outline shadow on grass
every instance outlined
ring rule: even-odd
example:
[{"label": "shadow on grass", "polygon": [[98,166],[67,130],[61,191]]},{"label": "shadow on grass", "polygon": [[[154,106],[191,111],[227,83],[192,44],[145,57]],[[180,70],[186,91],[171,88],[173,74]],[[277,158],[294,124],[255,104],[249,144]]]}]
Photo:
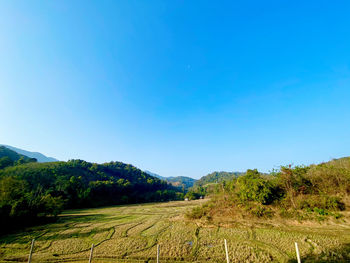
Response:
[{"label": "shadow on grass", "polygon": [[46,218],[43,220],[38,220],[34,221],[29,224],[25,225],[18,229],[10,229],[4,234],[0,236],[0,243],[10,243],[14,242],[22,244],[28,243],[34,238],[38,240],[44,235],[51,232],[54,233],[58,233],[48,237],[43,237],[44,240],[53,239],[64,239],[79,236],[83,236],[81,237],[89,236],[93,231],[94,233],[108,231],[106,228],[97,230],[92,230],[91,232],[80,234],[81,233],[71,234],[59,234],[60,231],[66,230],[73,225],[78,223],[85,224],[87,223],[106,222],[110,219],[107,215],[101,214],[96,214],[92,215],[69,215],[61,217],[55,218]]},{"label": "shadow on grass", "polygon": [[[301,262],[305,263],[309,263],[313,262],[318,263],[330,263],[328,262],[335,263],[341,263],[350,262],[350,243],[348,243],[344,245],[339,247],[335,247],[332,249],[327,249],[327,251],[322,253],[318,255],[311,253],[301,258]],[[297,259],[293,259],[288,261],[290,263],[297,263]]]},{"label": "shadow on grass", "polygon": [[74,214],[70,215],[69,214],[67,215],[62,215],[58,217],[57,223],[84,223],[95,222],[93,223],[100,222],[104,222],[109,221],[111,217],[110,215],[102,214],[75,215]]},{"label": "shadow on grass", "polygon": [[4,236],[12,234],[15,234],[19,232],[21,233],[25,231],[27,231],[27,229],[42,225],[45,225],[57,222],[57,217],[37,217],[35,218],[28,218],[14,219],[10,219],[5,223],[1,223],[0,232],[0,241],[3,236]]}]

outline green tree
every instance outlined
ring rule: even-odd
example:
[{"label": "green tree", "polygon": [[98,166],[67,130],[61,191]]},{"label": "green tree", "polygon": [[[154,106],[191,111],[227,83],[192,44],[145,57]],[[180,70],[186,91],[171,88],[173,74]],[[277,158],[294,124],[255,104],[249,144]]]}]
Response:
[{"label": "green tree", "polygon": [[5,157],[0,158],[0,169],[7,168],[5,167],[11,166],[13,165],[13,161],[7,156],[3,156]]},{"label": "green tree", "polygon": [[252,170],[248,169],[245,175],[240,177],[237,181],[239,189],[238,191],[238,195],[241,201],[256,201],[262,204],[270,204],[273,200],[273,187],[271,183],[267,180],[263,178],[257,169]]}]

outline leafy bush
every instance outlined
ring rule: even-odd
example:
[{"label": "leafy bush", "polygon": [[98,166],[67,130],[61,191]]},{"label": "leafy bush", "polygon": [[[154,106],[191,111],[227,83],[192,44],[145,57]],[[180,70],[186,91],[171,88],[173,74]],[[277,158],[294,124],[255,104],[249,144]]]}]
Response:
[{"label": "leafy bush", "polygon": [[297,208],[300,209],[314,209],[314,208],[327,210],[336,211],[341,211],[345,210],[345,205],[338,196],[329,196],[325,195],[321,196],[317,195],[309,195],[307,196],[302,196],[302,199],[300,198],[297,203]]},{"label": "leafy bush", "polygon": [[186,213],[185,216],[189,219],[199,219],[205,216],[207,212],[203,207],[196,207]]},{"label": "leafy bush", "polygon": [[307,177],[310,181],[315,189],[315,193],[320,193],[332,195],[340,195],[338,194],[346,195],[350,195],[350,157],[345,157],[347,158],[336,159],[329,162],[316,165],[311,165],[309,170],[307,174]]},{"label": "leafy bush", "polygon": [[246,206],[245,209],[247,211],[252,215],[259,218],[266,217],[272,217],[274,214],[273,210],[270,208],[269,207],[258,204],[259,205],[254,205]]},{"label": "leafy bush", "polygon": [[326,209],[320,208],[315,207],[313,210],[315,212],[319,214],[320,215],[324,216],[329,215],[329,213]]},{"label": "leafy bush", "polygon": [[188,191],[184,197],[187,198],[189,199],[187,200],[195,200],[200,198],[201,194],[197,192],[191,190],[189,191]]},{"label": "leafy bush", "polygon": [[190,210],[185,213],[185,217],[189,219],[197,219],[206,218],[207,220],[211,220],[211,216],[209,214],[215,205],[213,202],[209,202],[197,207],[195,207],[191,210]]},{"label": "leafy bush", "polygon": [[259,172],[255,169],[256,170],[247,170],[246,174],[238,179],[238,185],[239,189],[238,194],[239,198],[242,202],[249,201],[254,201],[258,202],[262,204],[270,204],[275,198],[273,194],[274,191],[273,186],[270,182],[262,177]]}]

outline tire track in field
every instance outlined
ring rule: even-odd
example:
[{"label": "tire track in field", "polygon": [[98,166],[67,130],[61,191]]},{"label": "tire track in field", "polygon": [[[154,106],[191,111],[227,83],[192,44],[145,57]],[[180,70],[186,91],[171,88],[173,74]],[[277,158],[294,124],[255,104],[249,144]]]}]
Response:
[{"label": "tire track in field", "polygon": [[289,258],[289,256],[283,251],[274,245],[263,242],[256,239],[256,232],[254,228],[254,226],[252,226],[248,228],[247,232],[248,240],[243,241],[243,243],[247,243],[249,245],[256,245],[260,250],[265,251],[270,254],[273,258],[277,258],[279,263],[280,262],[288,262]]},{"label": "tire track in field", "polygon": [[[151,224],[142,229],[139,233],[139,236],[147,241],[147,245],[143,248],[138,249],[134,249],[133,252],[126,253],[128,254],[126,255],[131,255],[136,254],[142,251],[145,251],[153,247],[157,244],[157,242],[159,235],[163,232],[168,228],[169,228],[170,224],[168,226],[164,227],[158,231],[156,233],[149,236],[144,235],[143,233],[148,230],[150,229],[160,222],[160,220],[163,216],[162,217],[154,218],[152,218],[151,223]],[[145,223],[148,221],[145,221],[141,223]]]},{"label": "tire track in field", "polygon": [[[170,221],[169,223],[168,221],[166,226],[161,228],[156,232],[155,233],[148,236],[144,234],[145,232],[153,227],[155,227],[159,222],[160,224],[161,220],[168,217],[163,214],[157,214],[152,214],[153,216],[157,215],[157,217],[152,217],[147,220],[146,220],[141,223],[146,223],[150,224],[148,225],[141,230],[138,234],[139,238],[143,238],[146,242],[147,240],[147,244],[144,248],[135,249],[131,252],[127,252],[122,258],[125,258],[125,256],[130,256],[141,252],[150,249],[156,245],[158,240],[159,236],[171,226]],[[130,238],[135,238],[135,236],[130,236]],[[135,225],[136,228],[139,225]]]},{"label": "tire track in field", "polygon": [[[113,230],[111,234],[108,234],[111,236],[109,236],[105,239],[101,241],[94,244],[94,246],[95,248],[99,246],[103,243],[108,241],[112,239],[116,232],[117,232],[116,229],[117,228],[120,226],[131,224],[132,223],[120,223],[122,224],[118,224],[111,227],[108,232],[112,230]],[[69,254],[61,254],[64,255],[75,255],[84,252],[90,251],[91,248],[89,246],[88,248],[80,250],[81,251],[71,252],[67,253]],[[128,237],[126,236],[122,236],[126,233],[125,232],[142,223],[143,222],[138,222],[129,228],[124,231],[120,237],[123,238]]]},{"label": "tire track in field", "polygon": [[128,234],[129,231],[134,228],[138,226],[139,225],[143,224],[145,221],[140,221],[142,222],[139,222],[128,228],[122,233],[121,237],[129,237]]},{"label": "tire track in field", "polygon": [[134,249],[132,253],[128,253],[128,255],[131,255],[136,254],[140,252],[145,251],[154,247],[157,245],[158,238],[160,234],[166,230],[166,229],[170,227],[170,226],[171,225],[167,226],[161,229],[158,233],[154,235],[154,239],[151,243],[146,246],[146,247],[135,250]]},{"label": "tire track in field", "polygon": [[142,230],[140,231],[140,235],[143,236],[144,236],[143,233],[157,224],[159,221],[157,221],[153,223],[146,227]]},{"label": "tire track in field", "polygon": [[197,224],[195,225],[197,226],[194,233],[194,239],[192,251],[191,256],[195,259],[197,259],[198,255],[199,247],[199,234],[201,227]]}]

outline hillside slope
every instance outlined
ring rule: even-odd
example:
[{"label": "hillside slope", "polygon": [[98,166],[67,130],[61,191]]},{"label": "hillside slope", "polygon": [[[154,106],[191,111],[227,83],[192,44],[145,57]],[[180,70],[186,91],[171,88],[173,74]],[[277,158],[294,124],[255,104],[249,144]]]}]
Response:
[{"label": "hillside slope", "polygon": [[8,157],[11,161],[17,161],[21,158],[25,159],[29,159],[29,157],[21,154],[18,154],[17,152],[10,149],[4,146],[0,146],[0,158]]},{"label": "hillside slope", "polygon": [[49,215],[56,215],[64,208],[95,207],[100,206],[132,203],[162,201],[182,199],[183,195],[178,188],[176,188],[164,181],[154,177],[129,164],[118,162],[112,162],[101,164],[92,163],[79,160],[71,160],[67,162],[27,163],[8,167],[0,170],[0,233],[1,231],[1,226],[10,226],[7,222],[11,222],[15,227],[20,225],[24,222],[37,221],[37,217]]},{"label": "hillside slope", "polygon": [[[330,219],[337,219],[346,220],[350,206],[350,156],[345,158],[335,159],[328,162],[306,166],[281,166],[279,170],[269,175],[258,172],[257,169],[251,170],[249,168],[245,174],[231,180],[216,184],[212,187],[205,187],[206,194],[211,195],[211,201],[200,209],[188,214],[190,218],[210,218],[222,223],[225,220],[238,220],[240,217],[247,221],[250,217],[259,218],[267,218],[276,220],[296,219],[300,221],[305,220],[315,220],[322,221]],[[197,191],[202,190],[199,186]]]},{"label": "hillside slope", "polygon": [[0,146],[4,146],[9,149],[18,153],[19,154],[24,155],[30,158],[34,158],[38,160],[37,161],[41,163],[44,162],[54,162],[58,161],[58,160],[52,157],[48,157],[43,154],[38,152],[34,152],[28,151],[18,148],[8,145],[2,144]]},{"label": "hillside slope", "polygon": [[183,188],[186,190],[194,185],[194,183],[198,180],[188,177],[184,176],[168,177],[164,177],[157,174],[149,171],[144,171],[150,175],[166,181],[173,185],[173,186]]},{"label": "hillside slope", "polygon": [[0,169],[3,169],[10,166],[22,164],[31,162],[35,162],[38,161],[34,158],[29,158],[28,156],[22,155],[3,146],[0,146]]},{"label": "hillside slope", "polygon": [[202,177],[194,183],[194,187],[204,186],[205,185],[211,183],[219,183],[224,181],[228,181],[238,177],[239,176],[244,174],[245,173],[237,172],[223,172],[225,171],[218,172],[216,171]]}]

